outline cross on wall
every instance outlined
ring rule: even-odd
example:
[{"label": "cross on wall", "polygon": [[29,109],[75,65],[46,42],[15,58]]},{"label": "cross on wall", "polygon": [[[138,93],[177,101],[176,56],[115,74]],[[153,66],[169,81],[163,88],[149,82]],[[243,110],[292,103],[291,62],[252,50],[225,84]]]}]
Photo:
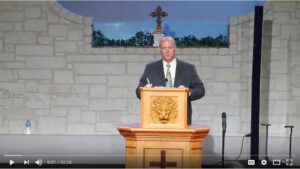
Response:
[{"label": "cross on wall", "polygon": [[156,30],[154,33],[160,34],[164,34],[163,33],[161,26],[162,21],[162,17],[164,17],[168,16],[168,13],[162,10],[160,6],[157,6],[157,7],[155,11],[150,13],[150,16],[155,17],[156,17],[157,20],[156,21],[157,25]]}]

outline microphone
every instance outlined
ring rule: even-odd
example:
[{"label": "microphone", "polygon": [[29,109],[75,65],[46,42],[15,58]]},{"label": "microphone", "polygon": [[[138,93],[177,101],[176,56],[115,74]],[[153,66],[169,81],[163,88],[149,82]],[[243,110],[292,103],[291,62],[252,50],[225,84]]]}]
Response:
[{"label": "microphone", "polygon": [[227,124],[226,123],[226,114],[224,111],[222,114],[222,127],[223,131],[226,131]]},{"label": "microphone", "polygon": [[168,82],[168,80],[169,79],[165,78],[165,82]]}]

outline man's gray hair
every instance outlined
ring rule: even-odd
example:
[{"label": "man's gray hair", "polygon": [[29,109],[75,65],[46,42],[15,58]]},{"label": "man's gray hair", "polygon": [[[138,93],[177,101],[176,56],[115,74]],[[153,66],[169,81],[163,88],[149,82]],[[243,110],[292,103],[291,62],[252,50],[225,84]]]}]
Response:
[{"label": "man's gray hair", "polygon": [[176,43],[173,37],[167,36],[165,36],[161,38],[159,44],[159,48],[161,45],[162,41],[167,40],[171,40],[174,46],[176,47]]}]

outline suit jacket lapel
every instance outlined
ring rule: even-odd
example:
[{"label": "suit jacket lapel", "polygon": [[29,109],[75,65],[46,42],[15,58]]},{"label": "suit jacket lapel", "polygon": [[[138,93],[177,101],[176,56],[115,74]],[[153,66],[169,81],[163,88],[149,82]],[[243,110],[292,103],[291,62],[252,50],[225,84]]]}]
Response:
[{"label": "suit jacket lapel", "polygon": [[177,63],[176,67],[175,78],[174,87],[178,87],[180,84],[180,77],[183,75],[181,75],[183,70],[182,69],[182,65],[181,61],[177,59]]},{"label": "suit jacket lapel", "polygon": [[159,82],[162,86],[166,86],[165,76],[164,73],[163,63],[162,59],[159,63],[158,69],[159,75],[159,81],[161,82]]}]

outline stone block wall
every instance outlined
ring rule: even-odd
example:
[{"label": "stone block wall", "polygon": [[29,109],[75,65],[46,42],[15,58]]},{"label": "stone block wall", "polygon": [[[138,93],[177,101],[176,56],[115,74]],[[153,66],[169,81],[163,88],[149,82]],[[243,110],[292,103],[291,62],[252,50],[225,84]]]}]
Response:
[{"label": "stone block wall", "polygon": [[[298,111],[300,110],[299,84],[296,80],[300,78],[300,72],[299,68],[300,64],[300,57],[299,53],[300,41],[300,15],[298,14],[300,9],[300,3],[296,1],[284,2],[275,2],[267,3],[265,7],[264,25],[265,27],[264,43],[263,60],[263,69],[264,71],[262,75],[264,78],[262,85],[264,90],[268,93],[267,97],[263,97],[263,105],[267,107],[266,111],[262,111],[262,120],[272,123],[272,130],[270,130],[271,135],[285,135],[290,132],[283,126],[290,124],[298,126],[300,122],[300,115]],[[299,131],[295,131],[296,137],[299,137],[300,133]]]},{"label": "stone block wall", "polygon": [[[112,47],[91,48],[92,19],[76,15],[64,9],[54,1],[44,2],[0,2],[0,134],[23,134],[26,119],[32,120],[33,134],[117,134],[117,126],[122,123],[140,122],[140,103],[135,94],[135,90],[146,63],[153,61],[160,58],[158,48]],[[221,135],[221,112],[227,112],[228,136],[244,135],[250,132],[250,116],[253,25],[254,13],[247,16],[234,17],[230,19],[229,34],[230,48],[178,48],[177,53],[178,58],[194,64],[200,77],[205,83],[206,95],[203,99],[193,102],[193,123],[208,124],[211,128],[211,135]],[[283,127],[287,123],[299,124],[299,116],[297,112],[300,108],[298,103],[300,98],[299,73],[300,60],[298,55],[300,36],[299,30],[300,20],[299,12],[300,2],[267,2],[265,9],[265,19],[269,29],[264,29],[264,42],[265,46],[264,55],[269,56],[264,58],[263,90],[264,102],[262,102],[264,112],[261,120],[267,120],[273,124],[271,134],[283,136],[288,134]],[[300,132],[294,132],[298,137]]]},{"label": "stone block wall", "polygon": [[[77,59],[69,60],[67,56],[83,56],[87,49],[90,50],[92,27],[91,29],[92,18],[86,18],[72,13],[64,9],[54,1],[19,2],[15,1],[0,1],[0,16],[0,113],[0,133],[22,134],[24,131],[24,122],[27,118],[32,121],[33,133],[46,134],[61,134],[77,132],[77,133],[84,132],[93,133],[95,130],[93,122],[91,119],[92,112],[83,110],[80,108],[88,105],[88,96],[89,90],[88,86],[76,83],[77,77],[74,72],[73,63]],[[77,130],[78,127],[81,131]]]}]

